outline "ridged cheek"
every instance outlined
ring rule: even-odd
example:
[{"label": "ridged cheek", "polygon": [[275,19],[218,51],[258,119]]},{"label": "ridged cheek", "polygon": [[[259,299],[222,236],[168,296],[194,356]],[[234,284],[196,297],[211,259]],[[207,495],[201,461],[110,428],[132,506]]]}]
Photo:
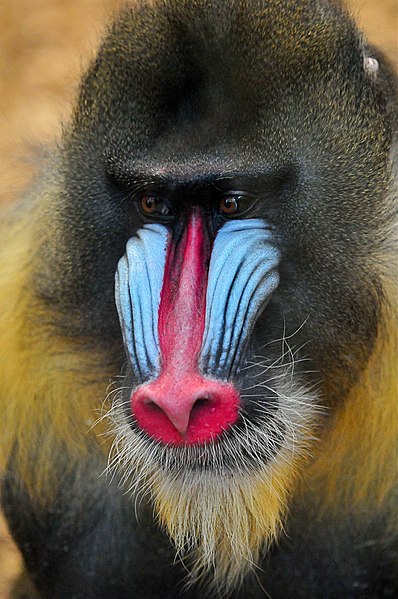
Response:
[{"label": "ridged cheek", "polygon": [[272,242],[272,232],[265,222],[259,219],[227,222],[218,232],[212,246],[207,217],[199,207],[193,207],[181,235],[174,238],[162,225],[146,225],[128,242],[125,256],[120,260],[116,276],[116,300],[125,344],[138,385],[132,391],[131,408],[136,424],[151,437],[162,443],[174,445],[201,444],[210,442],[233,426],[239,418],[240,400],[239,390],[228,380],[245,347],[255,322],[278,283],[277,267],[279,255]]},{"label": "ridged cheek", "polygon": [[158,318],[162,286],[163,282],[169,233],[165,226],[158,224],[147,224],[137,231],[136,235],[128,241],[125,255],[120,259],[115,277],[115,299],[121,325],[124,343],[137,381],[142,382],[157,375],[160,370],[160,348],[158,326]]},{"label": "ridged cheek", "polygon": [[210,254],[211,243],[199,214],[194,215],[177,247],[166,227],[159,224],[145,224],[127,243],[126,252],[119,262],[115,280],[115,295],[125,346],[131,362],[136,380],[141,383],[158,376],[165,365],[180,372],[197,370],[207,375],[225,380],[231,375],[249,339],[253,326],[279,283],[278,266],[280,255],[275,245],[271,228],[263,219],[253,219],[229,221],[218,231]]},{"label": "ridged cheek", "polygon": [[216,236],[211,256],[206,297],[206,308],[205,331],[200,356],[201,369],[204,373],[226,379],[233,371],[247,343],[254,325],[279,283],[278,265],[281,256],[275,245],[273,232],[268,224],[262,219],[249,219],[226,222]]}]

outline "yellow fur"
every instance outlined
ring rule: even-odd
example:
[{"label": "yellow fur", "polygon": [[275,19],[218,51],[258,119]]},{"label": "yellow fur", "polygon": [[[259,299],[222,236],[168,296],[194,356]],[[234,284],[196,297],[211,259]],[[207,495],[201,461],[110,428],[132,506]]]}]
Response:
[{"label": "yellow fur", "polygon": [[51,466],[54,454],[63,444],[67,447],[72,459],[77,457],[87,443],[89,430],[93,421],[98,418],[101,401],[104,397],[110,374],[103,371],[104,358],[99,355],[93,355],[68,339],[55,336],[51,326],[50,316],[32,296],[31,261],[37,241],[33,239],[37,232],[32,216],[28,214],[22,220],[2,231],[0,258],[0,390],[1,422],[0,467],[4,467],[11,455],[17,461],[21,475],[31,491],[40,495],[45,486],[47,494],[59,478],[51,474]]},{"label": "yellow fur", "polygon": [[192,560],[190,582],[199,579],[212,565],[214,569],[212,586],[222,585],[226,590],[240,584],[244,576],[258,560],[261,549],[268,546],[280,533],[288,499],[289,491],[293,488],[296,476],[296,465],[293,461],[290,465],[277,463],[249,477],[238,475],[229,477],[210,474],[205,474],[195,481],[162,481],[152,490],[156,512],[162,525],[166,528],[177,549],[183,555],[192,550]]},{"label": "yellow fur", "polygon": [[397,334],[397,325],[395,316],[390,313],[381,328],[378,342],[366,369],[360,380],[351,391],[341,407],[336,412],[330,425],[330,430],[317,450],[318,457],[309,470],[306,483],[316,490],[317,497],[323,504],[323,508],[339,510],[353,507],[357,510],[360,506],[370,509],[380,506],[390,495],[397,483],[398,465],[398,443]]}]

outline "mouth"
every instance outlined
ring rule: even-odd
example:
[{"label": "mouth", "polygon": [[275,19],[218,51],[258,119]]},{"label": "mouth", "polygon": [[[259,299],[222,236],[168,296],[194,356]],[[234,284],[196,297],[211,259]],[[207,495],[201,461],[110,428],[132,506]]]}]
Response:
[{"label": "mouth", "polygon": [[312,426],[312,421],[318,411],[312,391],[299,382],[292,382],[290,368],[286,367],[284,375],[273,388],[265,384],[262,394],[253,399],[253,393],[247,394],[242,390],[236,418],[232,424],[217,434],[207,439],[204,444],[199,437],[198,442],[191,442],[196,428],[187,429],[187,433],[192,436],[185,439],[179,433],[179,442],[175,444],[175,434],[168,443],[164,441],[164,430],[159,432],[159,438],[145,430],[131,409],[131,397],[135,395],[126,384],[115,393],[115,398],[109,414],[115,434],[115,444],[119,447],[123,444],[123,459],[116,464],[122,466],[124,471],[133,471],[136,477],[141,468],[146,471],[153,467],[174,478],[184,476],[188,473],[210,473],[228,475],[246,475],[282,459],[290,459],[294,453],[305,453],[304,445],[305,431]]}]

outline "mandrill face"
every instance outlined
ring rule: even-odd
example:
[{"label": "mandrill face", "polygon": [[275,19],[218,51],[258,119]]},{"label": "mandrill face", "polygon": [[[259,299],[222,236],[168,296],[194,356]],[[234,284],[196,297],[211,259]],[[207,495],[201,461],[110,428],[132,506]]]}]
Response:
[{"label": "mandrill face", "polygon": [[[149,491],[158,516],[179,551],[196,550],[193,576],[212,565],[217,575],[233,584],[280,531],[288,500],[326,422],[357,379],[373,347],[379,319],[380,280],[372,258],[377,253],[385,227],[391,136],[386,125],[386,108],[378,82],[377,61],[370,56],[352,22],[334,6],[314,7],[312,2],[290,2],[223,2],[209,16],[207,2],[160,3],[156,8],[143,7],[133,13],[127,10],[117,19],[83,83],[74,119],[63,148],[63,173],[67,193],[57,215],[61,241],[52,259],[71,275],[55,290],[70,309],[69,326],[93,339],[118,341],[123,380],[115,393],[111,413],[115,438],[110,466],[120,467],[126,487],[136,493]],[[83,316],[90,307],[90,323]]]},{"label": "mandrill face", "polygon": [[[116,425],[115,462],[121,462],[134,490],[149,486],[158,512],[179,550],[201,546],[196,559],[196,574],[215,560],[217,554],[222,577],[231,569],[232,580],[242,572],[236,562],[250,563],[261,544],[277,533],[286,496],[285,460],[293,464],[307,452],[308,444],[305,434],[319,409],[315,396],[300,378],[293,380],[295,358],[285,336],[269,342],[265,332],[253,342],[255,332],[265,326],[261,320],[278,287],[281,251],[275,226],[261,216],[261,200],[252,192],[225,188],[221,178],[198,188],[167,191],[147,189],[134,201],[142,224],[127,242],[125,255],[119,260],[115,284],[115,298],[129,364],[123,388],[117,393],[111,412]],[[278,473],[278,482],[270,484],[273,472]],[[278,345],[276,355],[271,345]]]}]

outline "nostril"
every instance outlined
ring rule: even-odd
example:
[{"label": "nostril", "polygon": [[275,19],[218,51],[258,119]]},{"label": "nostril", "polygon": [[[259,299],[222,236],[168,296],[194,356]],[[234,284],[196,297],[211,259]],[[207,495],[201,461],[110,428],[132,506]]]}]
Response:
[{"label": "nostril", "polygon": [[191,418],[197,414],[202,413],[200,412],[211,410],[213,402],[211,398],[207,397],[201,397],[196,400],[192,407],[191,412]]},{"label": "nostril", "polygon": [[162,408],[154,401],[149,397],[143,397],[142,402],[144,406],[148,409],[153,412],[159,412],[157,413],[163,412]]}]

